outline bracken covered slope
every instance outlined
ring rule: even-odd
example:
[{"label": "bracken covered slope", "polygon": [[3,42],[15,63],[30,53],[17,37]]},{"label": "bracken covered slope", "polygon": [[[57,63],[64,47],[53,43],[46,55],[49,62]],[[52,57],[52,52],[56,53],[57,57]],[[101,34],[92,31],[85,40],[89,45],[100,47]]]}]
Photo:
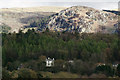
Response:
[{"label": "bracken covered slope", "polygon": [[42,7],[37,7],[23,8],[4,8],[0,9],[0,26],[4,26],[1,24],[9,25],[7,26],[11,27],[11,31],[9,32],[18,32],[19,30],[20,29],[25,26],[28,25],[29,25],[29,21],[35,18],[39,18],[49,16],[58,12],[66,8],[67,7],[60,7],[52,6],[54,7],[48,6],[40,6]]},{"label": "bracken covered slope", "polygon": [[66,31],[75,33],[73,32],[78,31],[80,33],[94,33],[98,32],[107,33],[111,33],[115,32],[117,28],[118,16],[115,14],[107,12],[94,9],[89,7],[81,6],[75,6],[68,8],[64,10],[63,10],[56,14],[51,17],[49,23],[48,22],[47,27],[52,31],[61,31],[59,32]]}]

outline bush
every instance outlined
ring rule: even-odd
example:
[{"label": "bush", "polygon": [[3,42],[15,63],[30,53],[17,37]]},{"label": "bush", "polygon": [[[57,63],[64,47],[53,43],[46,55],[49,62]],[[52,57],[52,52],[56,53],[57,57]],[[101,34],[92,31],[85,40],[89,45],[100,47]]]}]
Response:
[{"label": "bush", "polygon": [[38,78],[37,75],[38,74],[34,71],[30,69],[28,69],[22,68],[24,69],[20,69],[18,72],[18,78]]},{"label": "bush", "polygon": [[11,74],[10,76],[9,71],[4,68],[2,70],[2,78],[4,79],[8,78],[6,79],[11,78]]},{"label": "bush", "polygon": [[76,60],[78,61],[75,61],[73,66],[71,67],[73,68],[72,71],[72,72],[77,73],[83,75],[90,75],[94,72],[94,68],[93,64],[92,64],[88,62],[84,62],[80,60]]},{"label": "bush", "polygon": [[108,65],[103,65],[96,67],[96,72],[98,73],[102,73],[108,76],[113,76],[113,72],[112,68]]}]

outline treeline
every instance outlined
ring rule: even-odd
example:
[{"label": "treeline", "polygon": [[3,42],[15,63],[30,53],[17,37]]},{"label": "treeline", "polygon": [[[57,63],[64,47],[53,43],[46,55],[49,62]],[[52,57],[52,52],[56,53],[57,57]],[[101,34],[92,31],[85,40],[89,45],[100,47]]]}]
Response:
[{"label": "treeline", "polygon": [[[47,31],[41,33],[37,33],[33,30],[28,30],[28,32],[23,34],[21,30],[19,33],[15,33],[3,34],[2,40],[3,46],[3,52],[2,56],[3,60],[3,67],[10,71],[12,71],[17,70],[17,69],[22,62],[24,64],[24,68],[29,68],[37,72],[38,71],[47,71],[51,72],[56,73],[61,71],[70,72],[82,75],[91,75],[94,73],[101,73],[100,71],[96,71],[96,64],[99,63],[104,63],[110,66],[112,64],[118,62],[120,62],[120,40],[117,34],[103,34],[99,33],[93,34],[88,34],[84,33],[82,34],[74,33],[76,34],[64,32],[63,33],[57,32],[50,32],[49,30],[45,30]],[[54,68],[51,68],[49,69],[45,67],[45,61],[46,57],[48,57],[55,58],[56,62],[54,63],[56,64]],[[106,76],[113,76],[114,73],[111,70],[111,74],[107,74],[106,71],[103,71]],[[74,61],[74,65],[68,63],[69,60],[73,60]]]},{"label": "treeline", "polygon": [[5,24],[1,24],[0,27],[0,33],[8,33],[9,31],[10,29],[11,31],[11,27],[9,27],[9,26]]},{"label": "treeline", "polygon": [[46,25],[48,22],[51,16],[46,16],[48,17],[35,18],[29,19],[31,20],[27,23],[30,25],[24,27],[24,28],[37,27],[38,27],[38,31],[39,30],[43,31],[41,30],[43,29],[47,26]]}]

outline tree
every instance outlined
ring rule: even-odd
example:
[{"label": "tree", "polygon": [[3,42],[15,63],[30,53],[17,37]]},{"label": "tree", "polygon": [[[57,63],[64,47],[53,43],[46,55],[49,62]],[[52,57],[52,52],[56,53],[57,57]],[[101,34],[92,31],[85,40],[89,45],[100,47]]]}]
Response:
[{"label": "tree", "polygon": [[47,26],[46,31],[47,32],[49,32],[49,28]]},{"label": "tree", "polygon": [[117,74],[120,78],[120,63],[117,68]]}]

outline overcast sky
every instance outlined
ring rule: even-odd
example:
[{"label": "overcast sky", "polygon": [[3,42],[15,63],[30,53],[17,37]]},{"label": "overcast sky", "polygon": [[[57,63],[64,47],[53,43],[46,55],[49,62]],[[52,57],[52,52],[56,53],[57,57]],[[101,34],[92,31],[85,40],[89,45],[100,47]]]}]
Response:
[{"label": "overcast sky", "polygon": [[119,0],[1,0],[0,3],[0,8],[5,8],[20,7],[31,7],[46,6],[63,6],[68,7],[77,5],[86,6],[87,6],[99,9],[117,9],[118,8],[118,4]]}]

